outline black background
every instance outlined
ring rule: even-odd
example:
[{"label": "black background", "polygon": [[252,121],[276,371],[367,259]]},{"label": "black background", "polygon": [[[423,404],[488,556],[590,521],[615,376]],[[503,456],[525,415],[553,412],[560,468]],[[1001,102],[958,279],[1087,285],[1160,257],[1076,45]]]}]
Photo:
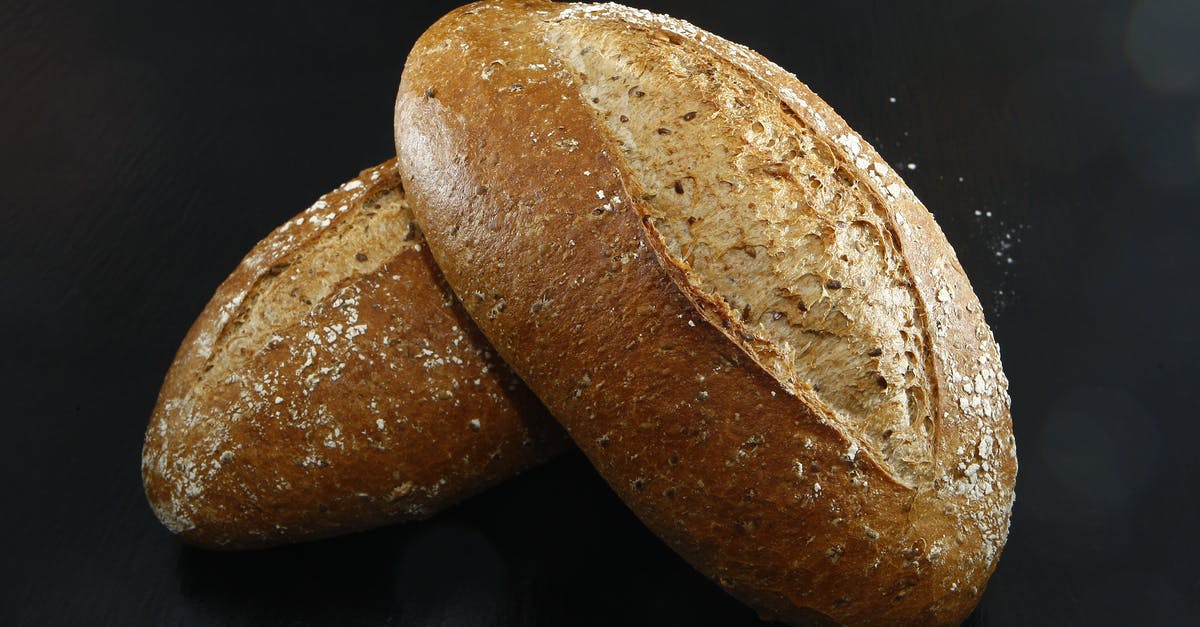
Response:
[{"label": "black background", "polygon": [[[155,521],[141,494],[140,441],[162,377],[187,327],[221,280],[262,235],[335,185],[392,154],[391,109],[404,58],[416,36],[454,3],[350,2],[193,2],[51,3],[10,1],[0,4],[0,343],[2,534],[0,624],[757,625],[754,616],[671,554],[632,517],[576,453],[428,521],[308,545],[242,554],[209,553],[183,547]],[[973,623],[983,625],[1191,622],[1200,612],[1197,367],[1197,239],[1200,216],[1200,6],[1195,2],[759,2],[644,2],[638,6],[671,13],[763,52],[811,85],[890,160],[936,215],[972,278],[1004,352],[1021,466],[1010,541]]]}]

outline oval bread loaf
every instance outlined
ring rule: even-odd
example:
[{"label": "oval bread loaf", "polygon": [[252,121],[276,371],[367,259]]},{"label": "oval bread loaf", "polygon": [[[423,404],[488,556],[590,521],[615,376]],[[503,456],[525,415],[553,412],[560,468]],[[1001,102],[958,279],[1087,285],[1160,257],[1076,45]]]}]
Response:
[{"label": "oval bread loaf", "polygon": [[981,595],[1006,539],[1017,467],[1007,391],[998,350],[968,280],[940,228],[891,167],[807,87],[757,54],[678,20],[614,5],[581,5],[501,0],[470,5],[447,15],[422,36],[408,59],[397,101],[396,126],[401,169],[416,216],[446,277],[497,350],[542,399],[618,494],[649,527],[695,567],[768,618],[805,623],[945,624],[964,620]]},{"label": "oval bread loaf", "polygon": [[275,230],[254,248],[218,290],[188,333],[167,375],[147,431],[142,464],[145,492],[159,520],[189,543],[212,548],[250,548],[313,539],[429,515],[545,459],[564,447],[567,439],[540,404],[496,356],[444,284],[413,220],[392,160],[362,173]]}]

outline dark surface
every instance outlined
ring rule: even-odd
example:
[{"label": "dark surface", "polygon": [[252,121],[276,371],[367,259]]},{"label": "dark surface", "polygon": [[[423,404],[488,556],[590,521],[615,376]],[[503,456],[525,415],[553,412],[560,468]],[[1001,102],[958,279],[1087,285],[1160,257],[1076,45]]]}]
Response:
[{"label": "dark surface", "polygon": [[[691,570],[646,532],[578,455],[570,455],[432,520],[314,544],[254,553],[211,553],[184,548],[155,521],[140,492],[139,461],[142,434],[163,375],[185,330],[221,280],[260,237],[328,189],[391,154],[391,106],[405,55],[418,34],[453,3],[345,2],[63,4],[10,1],[0,4],[0,240],[3,424],[0,441],[2,567],[0,624],[754,625],[755,616]],[[977,288],[1005,356],[1021,465],[1011,538],[973,624],[1168,624],[1194,621],[1200,612],[1197,381],[1197,239],[1200,223],[1200,6],[1195,2],[862,3],[742,2],[642,2],[638,6],[671,13],[757,49],[800,76],[892,161],[938,218]]]}]

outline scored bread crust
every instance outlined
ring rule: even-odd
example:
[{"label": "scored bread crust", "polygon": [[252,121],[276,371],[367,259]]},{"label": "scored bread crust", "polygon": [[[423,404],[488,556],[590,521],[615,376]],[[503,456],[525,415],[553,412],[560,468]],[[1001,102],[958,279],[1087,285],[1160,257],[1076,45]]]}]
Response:
[{"label": "scored bread crust", "polygon": [[[768,618],[799,624],[812,622],[945,624],[961,621],[977,603],[1006,539],[1016,471],[1007,386],[996,346],[968,280],[940,228],[895,172],[821,100],[794,77],[751,51],[677,20],[615,5],[569,5],[543,2],[500,1],[472,4],[452,12],[424,33],[408,59],[397,100],[396,135],[402,173],[419,222],[448,281],[501,355],[542,399],[617,493],[650,528],[695,567]],[[716,114],[743,121],[788,119],[813,137],[841,178],[844,191],[865,194],[902,265],[893,278],[911,294],[913,329],[924,375],[912,377],[928,404],[913,426],[928,438],[928,461],[908,465],[888,455],[852,417],[832,409],[805,379],[786,379],[767,362],[787,349],[744,319],[679,256],[656,226],[654,196],[634,171],[626,140],[611,129],[584,87],[617,77],[582,75],[562,47],[588,48],[602,37],[625,41],[643,77],[680,70],[674,51],[707,64],[717,85],[734,75],[752,83],[762,98]],[[747,169],[735,174],[752,182],[780,173]],[[678,93],[682,116],[695,93]],[[805,174],[799,161],[787,175]],[[713,137],[713,151],[730,138]],[[722,102],[713,91],[704,102]]]},{"label": "scored bread crust", "polygon": [[552,456],[567,445],[565,436],[537,400],[494,353],[444,283],[414,223],[393,159],[370,169],[326,195],[257,244],[215,294],[187,334],[168,373],[146,433],[142,469],[147,497],[159,520],[189,543],[210,548],[251,548],[325,537],[430,515]]}]

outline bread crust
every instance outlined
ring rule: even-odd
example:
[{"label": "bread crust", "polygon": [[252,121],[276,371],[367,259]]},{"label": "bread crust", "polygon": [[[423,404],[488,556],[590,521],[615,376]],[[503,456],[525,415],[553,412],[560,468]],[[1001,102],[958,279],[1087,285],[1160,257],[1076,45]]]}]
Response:
[{"label": "bread crust", "polygon": [[142,466],[146,496],[159,519],[186,542],[208,548],[251,548],[325,537],[429,515],[548,458],[564,447],[567,439],[542,406],[497,357],[445,285],[411,217],[393,160],[362,172],[277,229],[255,247],[216,292],[187,334],[167,375],[147,431]]},{"label": "bread crust", "polygon": [[[435,258],[485,335],[563,424],[572,438],[640,519],[695,567],[768,618],[799,624],[831,620],[848,624],[947,624],[962,621],[978,601],[1006,538],[1016,471],[1007,389],[996,346],[969,282],[938,225],[893,170],[821,100],[793,76],[751,51],[679,21],[614,5],[569,5],[543,2],[500,1],[472,4],[450,13],[426,32],[410,54],[397,99],[396,129],[402,174]],[[853,425],[831,412],[809,388],[780,380],[761,360],[763,340],[712,293],[698,289],[651,224],[647,190],[637,182],[614,137],[580,93],[581,78],[559,58],[550,42],[557,23],[587,19],[621,36],[681,47],[758,81],[788,114],[819,138],[840,169],[880,207],[904,260],[924,341],[932,460],[902,479]]]}]

